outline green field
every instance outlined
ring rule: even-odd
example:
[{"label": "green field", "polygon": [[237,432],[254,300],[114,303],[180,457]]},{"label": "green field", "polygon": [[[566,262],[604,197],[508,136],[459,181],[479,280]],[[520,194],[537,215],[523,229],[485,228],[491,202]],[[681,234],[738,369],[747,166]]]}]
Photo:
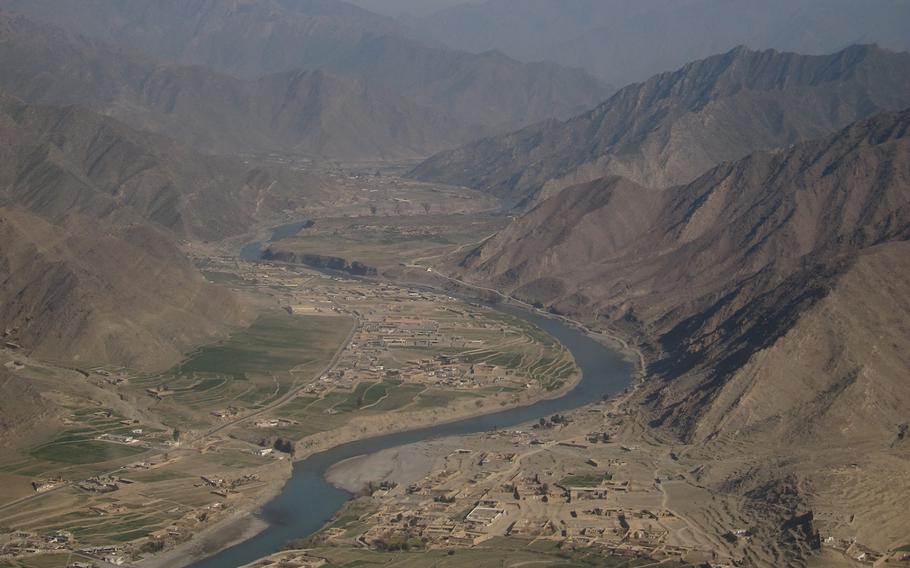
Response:
[{"label": "green field", "polygon": [[339,324],[338,318],[310,317],[296,317],[275,313],[261,316],[248,328],[233,335],[221,344],[203,347],[174,369],[173,374],[178,375],[194,374],[230,376],[236,378],[251,373],[263,374],[285,372],[299,365],[314,361],[318,357],[311,347],[336,343],[325,337]]},{"label": "green field", "polygon": [[312,381],[331,360],[351,330],[352,321],[346,318],[318,316],[292,316],[283,311],[275,311],[262,315],[249,326],[219,343],[203,347],[190,354],[187,359],[164,374],[135,380],[130,383],[141,389],[165,387],[172,394],[157,402],[158,411],[171,423],[187,428],[203,426],[212,421],[209,412],[232,406],[252,409],[259,408],[285,395],[292,389]]},{"label": "green field", "polygon": [[241,286],[248,285],[251,284],[236,274],[235,273],[203,270],[202,273],[207,280],[211,282],[225,286]]},{"label": "green field", "polygon": [[445,254],[461,246],[476,242],[481,238],[491,234],[503,227],[508,222],[506,218],[498,217],[455,215],[422,215],[398,217],[364,217],[353,220],[349,218],[321,219],[315,228],[280,242],[280,249],[294,252],[335,256],[381,268],[409,262],[421,258]]},{"label": "green field", "polygon": [[30,453],[35,458],[48,461],[76,464],[91,464],[111,461],[138,455],[148,450],[144,448],[94,440],[87,441],[67,442],[54,442],[34,448]]},{"label": "green field", "polygon": [[609,473],[598,474],[580,474],[568,476],[559,481],[558,485],[565,487],[597,487],[604,481],[612,480],[612,475]]}]

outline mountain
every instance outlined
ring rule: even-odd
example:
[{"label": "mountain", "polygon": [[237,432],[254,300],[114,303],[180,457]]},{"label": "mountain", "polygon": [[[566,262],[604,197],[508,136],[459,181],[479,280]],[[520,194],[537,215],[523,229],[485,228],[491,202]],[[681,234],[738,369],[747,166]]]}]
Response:
[{"label": "mountain", "polygon": [[713,169],[689,184],[664,190],[647,189],[616,176],[569,188],[541,203],[460,261],[461,278],[498,288],[600,326],[620,330],[642,346],[654,380],[645,384],[641,400],[656,426],[667,427],[689,440],[753,438],[777,444],[838,444],[847,440],[891,444],[905,421],[910,389],[905,377],[910,360],[910,304],[907,300],[910,261],[910,109],[858,122],[826,138],[775,151],[759,152]]},{"label": "mountain", "polygon": [[31,356],[73,365],[116,364],[142,370],[163,369],[175,363],[188,348],[203,343],[250,318],[250,312],[228,291],[206,282],[166,234],[145,225],[114,225],[77,214],[55,224],[16,206],[0,207],[0,291],[0,319],[9,333],[5,341],[12,341]]},{"label": "mountain", "polygon": [[564,122],[551,120],[507,135],[479,140],[459,149],[443,152],[421,163],[410,175],[416,178],[466,186],[487,191],[515,203],[534,198],[542,189],[545,195],[568,186],[610,175],[620,175],[647,186],[664,187],[688,182],[719,163],[740,158],[756,150],[785,146],[824,135],[883,110],[894,110],[910,105],[910,53],[893,53],[874,46],[854,46],[827,56],[808,56],[772,51],[755,52],[741,47],[724,54],[688,64],[675,72],[662,74],[623,89],[595,109]]},{"label": "mountain", "polygon": [[160,59],[185,65],[202,66],[247,79],[300,70],[319,70],[369,80],[457,121],[461,125],[480,126],[486,134],[522,126],[553,116],[565,118],[596,104],[610,92],[596,79],[584,71],[551,64],[525,64],[498,53],[474,54],[451,50],[434,41],[421,38],[393,20],[336,0],[162,0],[154,2],[125,2],[118,0],[84,0],[62,3],[51,0],[1,0],[0,9],[27,16],[97,40],[137,50]]},{"label": "mountain", "polygon": [[121,120],[137,128],[161,133],[203,150],[222,153],[256,153],[277,152],[340,159],[398,159],[425,155],[469,138],[469,130],[447,118],[367,81],[337,77],[318,71],[290,71],[249,81],[211,72],[205,68],[166,64],[17,16],[0,13],[0,88],[29,102],[60,105],[79,104]]},{"label": "mountain", "polygon": [[522,61],[550,60],[564,65],[583,68],[611,84],[623,86],[678,67],[688,62],[726,51],[743,43],[754,49],[773,49],[810,54],[830,53],[851,44],[876,43],[894,50],[910,50],[910,39],[903,24],[910,19],[910,5],[901,0],[770,0],[758,3],[747,0],[550,0],[488,0],[447,6],[404,19],[412,28],[455,48],[478,52],[497,49]]},{"label": "mountain", "polygon": [[42,397],[38,389],[33,386],[29,380],[8,371],[5,367],[0,367],[0,447],[15,446],[21,443],[22,436],[34,431],[34,429],[48,423],[58,412],[51,404]]},{"label": "mountain", "polygon": [[52,222],[62,222],[74,213],[119,224],[150,223],[181,238],[215,239],[244,232],[255,220],[266,218],[322,195],[325,183],[302,172],[283,172],[263,167],[242,164],[239,160],[202,155],[167,139],[137,131],[112,119],[78,107],[61,107],[27,104],[15,98],[0,95],[0,139],[4,140],[0,154],[0,198],[28,209]]},{"label": "mountain", "polygon": [[247,321],[248,309],[229,292],[206,282],[176,245],[175,238],[219,238],[245,231],[256,219],[285,205],[282,183],[265,170],[246,167],[226,159],[200,155],[167,140],[130,129],[112,119],[80,108],[29,105],[11,97],[0,96],[0,263],[0,319],[6,339],[35,357],[73,364],[112,363],[140,369],[162,368],[174,363],[186,349]]}]

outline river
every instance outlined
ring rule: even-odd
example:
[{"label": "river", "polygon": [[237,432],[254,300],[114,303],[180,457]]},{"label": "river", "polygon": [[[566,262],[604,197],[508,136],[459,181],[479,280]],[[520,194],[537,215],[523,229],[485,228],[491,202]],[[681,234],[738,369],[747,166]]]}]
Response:
[{"label": "river", "polygon": [[318,531],[351,498],[350,494],[330,484],[325,478],[326,472],[334,465],[347,459],[429,439],[478,433],[501,428],[510,428],[581,407],[622,391],[631,382],[634,366],[621,355],[593,339],[581,331],[561,321],[517,307],[501,305],[495,308],[534,324],[562,343],[573,355],[582,373],[582,378],[572,390],[560,397],[526,406],[443,424],[351,442],[311,456],[295,464],[292,476],[278,496],[264,506],[261,516],[270,526],[256,536],[190,566],[193,568],[235,568],[281,550],[290,540],[308,536]]}]

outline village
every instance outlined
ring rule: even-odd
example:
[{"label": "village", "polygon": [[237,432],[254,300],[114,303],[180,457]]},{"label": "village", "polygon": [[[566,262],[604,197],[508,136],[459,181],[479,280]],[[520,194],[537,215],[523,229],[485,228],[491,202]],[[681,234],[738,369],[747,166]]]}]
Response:
[{"label": "village", "polygon": [[[569,419],[556,416],[533,429],[487,433],[470,445],[473,449],[455,448],[437,463],[442,466],[420,480],[404,486],[388,482],[369,487],[369,509],[352,526],[328,528],[319,537],[329,544],[357,544],[379,550],[472,548],[499,537],[558,543],[562,549],[597,549],[616,557],[695,562],[718,560],[711,550],[701,550],[684,544],[674,536],[688,525],[665,506],[659,478],[637,475],[638,469],[628,457],[636,449],[611,443],[610,431],[590,432],[577,439],[561,440],[555,435]],[[731,558],[724,560],[731,566],[740,565]],[[565,459],[552,461],[554,452]]]},{"label": "village", "polygon": [[[519,404],[570,384],[576,370],[569,352],[530,326],[478,304],[419,289],[314,272],[282,265],[234,264],[227,258],[222,266],[214,262],[211,270],[235,270],[239,289],[246,287],[273,303],[273,309],[296,321],[337,322],[351,331],[323,372],[311,375],[314,366],[295,368],[284,378],[290,393],[273,405],[251,404],[217,388],[197,389],[200,384],[230,385],[229,381],[198,375],[184,378],[175,372],[162,379],[137,376],[115,366],[72,370],[82,381],[115,394],[113,399],[158,407],[159,416],[174,407],[192,418],[193,428],[166,426],[157,421],[146,423],[142,414],[93,403],[62,419],[62,425],[76,436],[63,435],[42,444],[36,454],[65,465],[58,474],[30,478],[30,494],[23,490],[5,512],[10,522],[0,536],[0,559],[67,557],[71,566],[122,565],[183,545],[202,529],[252,510],[288,476],[295,446],[312,451],[304,442],[315,435],[334,433],[351,420],[386,420],[385,429],[399,422],[385,417],[401,412],[432,423],[438,413],[472,413],[483,405]],[[81,448],[88,448],[97,458],[118,458],[98,467],[79,468]],[[477,523],[484,513],[480,508],[471,518]],[[69,519],[77,511],[81,515],[78,523]],[[41,507],[28,506],[39,498]]]},{"label": "village", "polygon": [[[386,283],[317,273],[302,267],[274,264],[237,264],[227,257],[221,270],[235,270],[243,283],[272,298],[277,305],[293,316],[348,317],[356,322],[349,340],[330,370],[301,386],[297,397],[324,399],[340,395],[357,395],[356,407],[365,411],[377,404],[387,411],[426,405],[431,396],[443,402],[461,397],[495,396],[513,398],[519,392],[524,399],[562,388],[576,376],[574,364],[565,349],[519,320],[506,317],[482,305],[469,303],[443,294]],[[303,422],[300,415],[284,415],[276,411],[272,416],[256,421],[256,427],[289,430]],[[220,420],[233,420],[243,416],[242,409],[226,406],[211,413]],[[401,406],[389,407],[398,391],[414,393],[411,399],[400,398]],[[149,390],[149,395],[159,397],[172,394],[159,388]],[[329,414],[341,412],[347,405],[324,409]]]}]

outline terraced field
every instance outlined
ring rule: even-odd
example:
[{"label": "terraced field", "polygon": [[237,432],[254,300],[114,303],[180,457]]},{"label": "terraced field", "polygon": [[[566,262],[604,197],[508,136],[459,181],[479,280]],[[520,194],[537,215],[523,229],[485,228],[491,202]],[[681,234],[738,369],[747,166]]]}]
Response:
[{"label": "terraced field", "polygon": [[156,389],[163,393],[155,403],[156,409],[170,423],[182,425],[187,428],[201,428],[213,423],[211,414],[231,406],[246,411],[261,408],[310,381],[328,364],[351,329],[352,320],[337,317],[291,316],[281,310],[260,316],[249,328],[236,333],[221,343],[204,347],[189,355],[186,360],[166,373],[133,381],[138,389]]}]

